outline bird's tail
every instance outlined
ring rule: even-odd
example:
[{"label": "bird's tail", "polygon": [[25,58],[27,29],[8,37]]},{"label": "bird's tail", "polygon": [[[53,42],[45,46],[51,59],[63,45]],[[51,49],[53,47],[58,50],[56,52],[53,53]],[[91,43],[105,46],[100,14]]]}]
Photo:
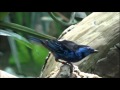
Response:
[{"label": "bird's tail", "polygon": [[55,49],[54,44],[54,40],[49,40],[39,39],[35,37],[30,36],[29,38],[30,40],[35,42],[40,43],[49,50],[52,51]]},{"label": "bird's tail", "polygon": [[43,44],[41,45],[46,45],[46,42],[47,40],[40,39],[32,36],[29,36],[29,40],[35,42]]}]

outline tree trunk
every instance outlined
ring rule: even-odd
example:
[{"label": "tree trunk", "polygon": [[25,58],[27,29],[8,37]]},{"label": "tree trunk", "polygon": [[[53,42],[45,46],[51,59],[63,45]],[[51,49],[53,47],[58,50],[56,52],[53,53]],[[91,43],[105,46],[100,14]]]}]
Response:
[{"label": "tree trunk", "polygon": [[[94,12],[82,20],[82,21],[75,25],[73,25],[68,28],[61,34],[60,39],[64,39],[72,41],[78,44],[81,44],[90,46],[100,51],[96,54],[92,54],[85,58],[81,61],[76,63],[72,63],[75,65],[79,65],[78,66],[81,71],[92,73],[92,68],[93,70],[95,66],[97,61],[102,58],[106,56],[110,48],[115,45],[115,44],[119,42],[120,35],[119,30],[120,32],[120,22],[119,20],[120,16],[120,12]],[[56,67],[60,68],[61,63],[55,61],[54,59],[55,59],[53,55],[51,53],[50,55],[47,62],[45,67],[41,75],[42,78],[44,78],[50,75],[51,72],[55,70]],[[56,76],[53,77],[57,77],[57,74]]]}]

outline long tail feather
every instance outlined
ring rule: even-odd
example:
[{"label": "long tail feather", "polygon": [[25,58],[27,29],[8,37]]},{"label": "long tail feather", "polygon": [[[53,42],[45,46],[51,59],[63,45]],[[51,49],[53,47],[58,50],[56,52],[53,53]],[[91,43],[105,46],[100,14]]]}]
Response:
[{"label": "long tail feather", "polygon": [[47,40],[39,39],[35,37],[30,36],[29,39],[32,41],[40,43],[49,50],[53,52],[55,50],[58,48],[55,44],[56,40]]}]

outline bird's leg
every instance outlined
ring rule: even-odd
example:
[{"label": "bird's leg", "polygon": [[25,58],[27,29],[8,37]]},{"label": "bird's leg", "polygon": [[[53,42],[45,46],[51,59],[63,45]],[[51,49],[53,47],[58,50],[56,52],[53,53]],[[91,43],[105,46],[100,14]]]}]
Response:
[{"label": "bird's leg", "polygon": [[67,64],[64,62],[60,61],[57,59],[54,60],[57,62],[59,62],[63,64]]},{"label": "bird's leg", "polygon": [[57,62],[59,62],[65,65],[65,64],[70,66],[70,77],[72,77],[73,69],[74,67],[72,63],[70,62],[64,62],[60,61],[57,59],[54,60]]},{"label": "bird's leg", "polygon": [[70,73],[74,72],[73,71],[74,66],[73,65],[71,62],[67,62],[70,66]]},{"label": "bird's leg", "polygon": [[70,73],[74,72],[73,71],[74,66],[73,65],[71,62],[65,62],[59,61],[56,57],[55,61],[58,62],[62,63],[63,64],[67,64],[68,65],[69,63],[70,67]]}]

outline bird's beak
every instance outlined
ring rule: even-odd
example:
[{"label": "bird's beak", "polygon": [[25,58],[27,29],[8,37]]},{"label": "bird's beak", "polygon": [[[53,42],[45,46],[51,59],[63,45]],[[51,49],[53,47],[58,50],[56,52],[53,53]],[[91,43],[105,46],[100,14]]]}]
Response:
[{"label": "bird's beak", "polygon": [[94,50],[94,53],[97,53],[98,51],[99,50]]}]

